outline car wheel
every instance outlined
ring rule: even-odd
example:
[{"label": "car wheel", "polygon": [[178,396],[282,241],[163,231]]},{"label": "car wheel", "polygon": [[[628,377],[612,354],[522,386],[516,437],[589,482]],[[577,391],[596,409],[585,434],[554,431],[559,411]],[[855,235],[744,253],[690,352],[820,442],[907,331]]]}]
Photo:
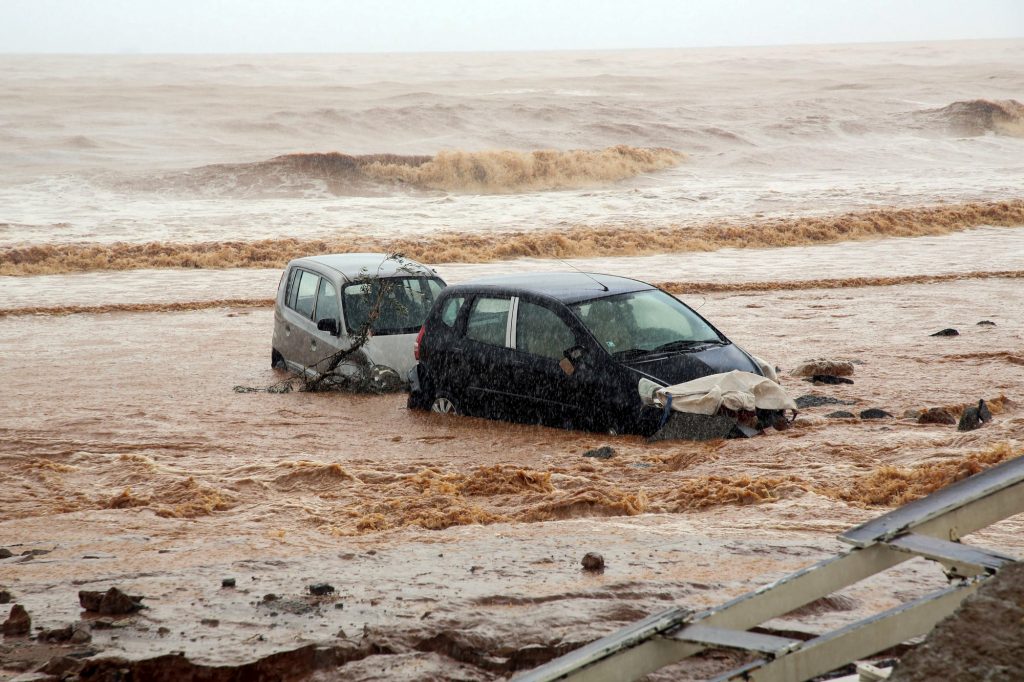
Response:
[{"label": "car wheel", "polygon": [[453,400],[449,394],[443,393],[435,396],[430,405],[430,411],[439,414],[460,415],[461,411],[457,403]]},{"label": "car wheel", "polygon": [[286,364],[283,357],[276,349],[272,349],[271,364],[272,368],[277,369],[286,369]]}]

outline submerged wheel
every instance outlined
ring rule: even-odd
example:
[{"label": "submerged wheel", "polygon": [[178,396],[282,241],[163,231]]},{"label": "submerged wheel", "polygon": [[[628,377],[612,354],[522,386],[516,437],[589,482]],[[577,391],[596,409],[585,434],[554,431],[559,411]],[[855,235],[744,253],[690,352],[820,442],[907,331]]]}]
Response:
[{"label": "submerged wheel", "polygon": [[272,349],[271,362],[272,368],[277,369],[286,369],[286,364],[282,355],[276,349]]},{"label": "submerged wheel", "polygon": [[461,411],[453,399],[448,394],[440,394],[435,396],[430,406],[430,411],[436,413],[441,414],[460,415]]}]

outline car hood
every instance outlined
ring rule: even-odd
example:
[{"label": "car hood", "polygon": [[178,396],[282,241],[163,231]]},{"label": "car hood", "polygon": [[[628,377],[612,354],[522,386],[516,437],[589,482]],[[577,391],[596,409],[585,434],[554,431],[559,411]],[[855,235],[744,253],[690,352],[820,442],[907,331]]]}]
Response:
[{"label": "car hood", "polygon": [[760,375],[760,370],[747,354],[734,344],[722,346],[713,346],[703,350],[644,356],[622,362],[624,366],[667,385],[673,385],[686,382],[709,375],[737,370],[749,372]]}]

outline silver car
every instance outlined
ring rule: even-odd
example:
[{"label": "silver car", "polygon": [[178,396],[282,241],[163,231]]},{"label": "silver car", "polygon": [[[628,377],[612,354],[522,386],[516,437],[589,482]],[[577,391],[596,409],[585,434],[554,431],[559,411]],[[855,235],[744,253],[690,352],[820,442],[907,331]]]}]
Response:
[{"label": "silver car", "polygon": [[[282,275],[276,299],[271,363],[315,379],[328,371],[349,378],[366,371],[386,374],[401,383],[414,364],[413,344],[427,314],[436,298],[446,285],[433,269],[417,262],[380,253],[349,253],[298,258],[290,262]],[[362,347],[338,364],[337,357],[365,338]]]}]

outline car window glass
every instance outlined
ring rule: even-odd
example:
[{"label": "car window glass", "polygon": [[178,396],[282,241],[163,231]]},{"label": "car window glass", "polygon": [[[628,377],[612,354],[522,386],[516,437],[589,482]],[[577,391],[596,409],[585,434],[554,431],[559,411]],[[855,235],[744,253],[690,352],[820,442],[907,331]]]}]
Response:
[{"label": "car window glass", "polygon": [[559,360],[564,356],[564,351],[575,345],[575,336],[563,320],[553,311],[547,307],[523,301],[519,301],[516,328],[516,346],[519,350],[538,356]]},{"label": "car window glass", "polygon": [[297,312],[306,317],[312,318],[317,290],[319,281],[319,276],[307,271],[300,271],[296,298],[294,308]]},{"label": "car window glass", "polygon": [[470,312],[467,326],[466,337],[490,345],[505,346],[507,322],[511,299],[505,298],[482,297],[476,299]]},{"label": "car window glass", "polygon": [[443,305],[440,318],[443,323],[450,327],[454,327],[457,319],[458,313],[465,301],[465,298],[460,296],[453,296],[446,301]]},{"label": "car window glass", "polygon": [[325,278],[321,280],[317,296],[316,311],[316,318],[318,322],[325,319],[330,319],[337,320],[339,311],[337,292],[335,286]]},{"label": "car window glass", "polygon": [[372,327],[373,333],[379,335],[388,334],[415,333],[422,325],[430,308],[443,287],[440,281],[432,278],[410,276],[375,279],[366,282],[346,285],[342,291],[343,307],[347,328],[355,334],[366,325],[374,306],[379,305]]},{"label": "car window glass", "polygon": [[623,353],[629,351],[653,351],[661,349],[683,348],[688,344],[720,341],[718,334],[694,312],[677,299],[657,289],[599,299],[576,305],[571,308],[607,351],[614,353]]},{"label": "car window glass", "polygon": [[297,287],[298,277],[301,271],[294,267],[290,272],[286,291],[285,304],[290,308],[295,308],[295,302],[298,286]]}]

